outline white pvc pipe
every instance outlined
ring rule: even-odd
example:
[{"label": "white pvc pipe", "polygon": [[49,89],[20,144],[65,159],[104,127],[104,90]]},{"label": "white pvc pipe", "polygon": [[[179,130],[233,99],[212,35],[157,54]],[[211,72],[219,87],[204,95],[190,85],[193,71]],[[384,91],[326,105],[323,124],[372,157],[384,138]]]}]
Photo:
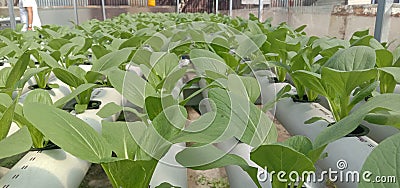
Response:
[{"label": "white pvc pipe", "polygon": [[141,71],[140,67],[129,64],[128,64],[125,66],[126,70],[127,71],[134,72],[140,77],[144,76],[143,75],[142,71]]},{"label": "white pvc pipe", "polygon": [[[50,84],[57,84],[61,87],[57,88],[63,92],[64,92],[65,94],[63,95],[58,95],[61,96],[66,96],[64,95],[67,94],[71,93],[70,92],[70,90],[68,86],[57,78],[54,74],[55,73],[51,73],[49,77],[48,82]],[[24,86],[21,93],[22,95],[30,91],[29,86],[36,85],[37,83],[34,77],[28,80],[28,81]],[[54,96],[58,96],[53,92],[49,91],[50,94]],[[56,87],[55,89],[57,89]],[[64,89],[65,88],[67,89]]]},{"label": "white pvc pipe", "polygon": [[218,0],[215,0],[215,14],[218,14],[219,7],[218,2]]},{"label": "white pvc pipe", "polygon": [[180,5],[180,0],[176,0],[176,13],[179,14],[180,10],[179,11]]},{"label": "white pvc pipe", "polygon": [[[266,173],[265,169],[264,169],[252,161],[250,159],[250,154],[252,147],[244,143],[240,143],[235,139],[231,139],[217,144],[217,147],[226,152],[229,152],[229,154],[234,154],[239,156],[243,158],[250,166],[258,168],[258,173],[264,174]],[[256,187],[256,185],[246,172],[238,166],[226,166],[225,168],[228,178],[230,187],[235,188],[250,187]],[[303,186],[310,188],[315,188],[324,187],[324,182],[305,182]],[[264,188],[271,188],[272,186],[269,181],[259,181],[260,185]],[[321,172],[321,169],[317,166],[316,175],[318,175],[318,172]]]},{"label": "white pvc pipe", "polygon": [[[370,131],[367,136],[379,143],[385,139],[400,132],[400,130],[394,127],[390,126],[382,125],[378,125],[366,122],[365,120],[362,124],[370,129]],[[362,101],[356,105],[353,109],[352,111],[357,110],[357,109],[360,105],[365,104],[365,101]],[[395,88],[394,93],[400,93],[400,85],[397,84]],[[380,90],[379,85],[377,88],[378,93]]]},{"label": "white pvc pipe", "polygon": [[81,64],[82,65],[78,65],[78,66],[87,72],[91,70],[92,66],[93,65],[89,65]]},{"label": "white pvc pipe", "polygon": [[[117,104],[117,105],[121,105],[122,96],[113,88],[96,88],[92,93],[91,100],[94,100],[101,101],[101,107],[111,102],[113,102]],[[87,110],[83,113],[79,114],[75,114],[75,111],[71,112],[71,113],[76,115],[76,116],[92,126],[97,132],[101,132],[101,121],[103,120],[112,121],[116,121],[119,115],[120,114],[116,114],[110,117],[106,118],[102,118],[96,115],[96,113],[101,109],[95,109],[91,110]]]},{"label": "white pvc pipe", "polygon": [[7,1],[8,6],[10,21],[10,25],[12,30],[15,30],[16,28],[16,21],[14,11],[14,6],[13,8],[14,1],[10,0]]},{"label": "white pvc pipe", "polygon": [[[186,143],[173,144],[170,149],[162,159],[158,163],[154,172],[150,183],[150,187],[155,187],[164,182],[168,182],[172,185],[184,188],[188,187],[187,182],[187,169],[180,165],[175,159],[175,155],[184,149]],[[134,72],[141,77],[144,76],[140,68],[140,67],[129,64],[126,66],[126,70]],[[172,93],[173,97],[178,97],[180,89],[183,84],[182,80],[179,80],[177,84]],[[129,107],[140,110],[137,106],[133,104],[129,101],[123,97],[122,106]]]},{"label": "white pvc pipe", "polygon": [[[232,139],[219,143],[216,146],[222,150],[226,152],[229,152],[229,154],[234,154],[239,156],[243,158],[250,166],[258,168],[259,173],[264,172],[265,174],[265,169],[262,168],[252,161],[250,159],[251,146],[248,145],[243,143],[239,143],[236,139],[232,138]],[[256,185],[250,177],[243,169],[238,166],[229,165],[231,166],[226,166],[225,169],[227,174],[230,187],[235,188],[243,188],[245,187],[250,188],[257,187]],[[267,181],[265,182],[260,182],[261,186],[264,188],[272,188],[271,182]]]},{"label": "white pvc pipe", "polygon": [[[285,98],[276,103],[276,108],[272,110],[279,122],[283,124],[286,129],[293,135],[303,135],[308,137],[313,141],[321,131],[325,129],[328,123],[323,121],[318,121],[309,125],[304,124],[304,121],[316,116],[320,116],[333,121],[333,118],[329,110],[326,109],[317,103],[295,103],[289,98]],[[365,136],[359,137],[346,137],[329,144],[325,151],[330,156],[320,161],[316,164],[324,170],[328,170],[330,168],[334,170],[337,169],[336,164],[343,159],[348,164],[347,168],[342,170],[344,174],[349,173],[352,171],[360,171],[364,162],[369,154],[377,144],[377,143]],[[270,84],[263,84],[262,91],[268,93],[266,101],[271,100],[281,88],[285,85],[284,83]],[[358,187],[356,182],[336,182],[335,184],[339,187],[348,188]]]},{"label": "white pvc pipe", "polygon": [[387,138],[396,134],[400,132],[400,130],[394,127],[390,126],[382,125],[378,125],[366,122],[365,120],[362,124],[370,129],[370,132],[366,135],[369,137],[379,143],[386,139]]},{"label": "white pvc pipe", "polygon": [[9,131],[7,135],[7,137],[10,136],[18,131],[19,129],[18,125],[15,123],[13,121],[10,127]]},{"label": "white pvc pipe", "polygon": [[[75,187],[79,187],[80,184],[90,166],[89,162],[79,159],[60,149],[53,149],[55,150],[33,151],[29,152],[0,180],[0,187]],[[121,103],[121,97],[119,93],[112,88],[99,88],[94,90],[91,99],[101,101],[103,105],[112,102]],[[101,132],[101,121],[102,119],[95,114],[100,110],[88,110],[83,113],[76,116],[92,126],[96,131]],[[115,120],[119,115],[115,115],[108,120]]]},{"label": "white pvc pipe", "polygon": [[[54,88],[50,90],[45,90],[49,93],[52,100],[54,102],[66,96],[71,93],[70,87],[66,84],[56,78],[57,77],[53,77],[49,79],[49,83],[59,84],[58,85],[60,86],[58,88]],[[24,94],[20,96],[19,101],[20,103],[24,103],[23,102],[27,96],[30,90],[29,91],[28,86],[26,86],[23,91]],[[33,83],[32,79],[31,82],[32,83]],[[30,84],[25,84],[28,85]]]},{"label": "white pvc pipe", "polygon": [[229,0],[229,16],[232,17],[233,13],[232,8],[233,10],[233,0]]},{"label": "white pvc pipe", "polygon": [[7,67],[11,67],[12,66],[8,63],[4,63],[4,64],[0,66],[0,70],[2,70],[2,69]]},{"label": "white pvc pipe", "polygon": [[101,0],[101,6],[103,18],[103,21],[106,20],[105,4],[104,0]]},{"label": "white pvc pipe", "polygon": [[78,11],[77,4],[77,0],[73,0],[74,14],[75,20],[75,24],[79,25],[79,20]]},{"label": "white pvc pipe", "polygon": [[77,158],[67,153],[60,149],[53,149],[55,150],[34,151],[28,152],[4,177],[0,179],[0,187],[72,187],[79,187],[80,183],[85,175],[90,165],[88,162]]},{"label": "white pvc pipe", "polygon": [[258,11],[258,18],[261,23],[262,21],[263,7],[264,5],[263,0],[259,0],[258,3],[259,4]]},{"label": "white pvc pipe", "polygon": [[188,186],[187,179],[187,169],[178,163],[175,159],[176,154],[180,152],[185,148],[186,144],[184,143],[178,143],[180,144],[176,144],[172,145],[170,149],[166,154],[158,163],[154,172],[150,183],[150,187],[153,188],[159,185],[164,182],[167,182],[174,186],[185,188],[189,187]]}]

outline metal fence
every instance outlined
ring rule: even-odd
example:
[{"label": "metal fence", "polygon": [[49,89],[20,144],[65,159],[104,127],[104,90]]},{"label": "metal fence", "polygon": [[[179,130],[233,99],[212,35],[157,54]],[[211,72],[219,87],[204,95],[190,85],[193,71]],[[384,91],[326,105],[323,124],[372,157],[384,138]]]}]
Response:
[{"label": "metal fence", "polygon": [[[333,4],[339,1],[345,2],[345,0],[264,0],[264,6],[271,7],[291,7],[319,5],[322,1],[324,5],[325,4]],[[179,0],[182,12],[207,12],[211,13],[215,12],[216,4],[217,0]],[[143,7],[148,5],[148,0],[104,0],[105,6],[136,6]],[[75,0],[36,0],[39,7],[52,7],[73,6]],[[250,0],[232,0],[232,9],[246,9],[255,8],[259,6],[256,4],[245,4]],[[76,0],[79,7],[92,6],[101,6],[101,0]],[[156,0],[156,6],[176,6],[177,0]],[[229,10],[229,0],[218,0],[218,10]],[[18,0],[14,0],[14,6],[18,6]],[[7,0],[0,0],[0,1],[4,1],[3,5],[7,6]],[[258,0],[253,0],[254,2],[258,2]],[[270,2],[266,5],[265,2]],[[393,1],[398,2],[398,0]]]},{"label": "metal fence", "polygon": [[[106,6],[139,6],[143,7],[148,5],[148,0],[104,0],[105,7]],[[73,6],[73,1],[75,0],[36,0],[38,5],[38,7],[52,7],[69,6]],[[101,0],[77,0],[77,6],[85,7],[86,6],[101,6]],[[156,5],[159,6],[176,6],[176,0],[156,0]]]},{"label": "metal fence", "polygon": [[314,5],[317,0],[271,0],[271,7],[293,7],[306,6],[310,6]]},{"label": "metal fence", "polygon": [[[38,7],[49,7],[66,6],[73,6],[73,1],[75,0],[36,0]],[[77,6],[88,6],[88,0],[77,0]]]}]

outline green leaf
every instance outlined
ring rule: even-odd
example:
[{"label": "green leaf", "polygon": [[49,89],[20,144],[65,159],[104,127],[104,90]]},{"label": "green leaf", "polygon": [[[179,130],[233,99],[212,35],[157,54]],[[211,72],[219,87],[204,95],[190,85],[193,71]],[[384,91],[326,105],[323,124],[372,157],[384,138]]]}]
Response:
[{"label": "green leaf", "polygon": [[152,120],[165,109],[166,109],[171,106],[177,104],[177,101],[171,96],[173,95],[166,95],[161,98],[152,96],[146,97],[145,102],[145,108],[150,120]]},{"label": "green leaf", "polygon": [[382,125],[387,125],[392,126],[398,129],[400,129],[400,112],[389,112],[391,111],[384,113],[371,113],[367,115],[366,114],[365,120],[371,123]]},{"label": "green leaf", "polygon": [[302,32],[307,26],[308,25],[304,25],[300,26],[293,31],[299,32]]},{"label": "green leaf", "polygon": [[289,138],[280,144],[291,148],[305,155],[313,149],[313,145],[309,138],[300,135],[296,135],[294,136]]},{"label": "green leaf", "polygon": [[72,87],[74,87],[76,88],[85,83],[85,81],[77,75],[76,75],[68,70],[67,70],[63,68],[55,68],[54,67],[53,72],[58,79]]},{"label": "green leaf", "polygon": [[374,49],[384,49],[384,48],[381,43],[380,43],[375,39],[373,38],[375,37],[368,35],[370,36],[364,36],[355,41],[350,45],[355,46],[366,46],[370,47]]},{"label": "green leaf", "polygon": [[89,83],[95,83],[100,80],[102,80],[103,74],[102,74],[98,72],[92,71],[88,71],[85,76],[85,78],[88,84]]},{"label": "green leaf", "polygon": [[6,107],[5,109],[13,103],[13,99],[9,96],[4,93],[0,93],[0,104],[4,106],[6,106]]},{"label": "green leaf", "polygon": [[0,151],[1,151],[0,155],[0,159],[1,159],[15,155],[21,153],[30,149],[32,145],[32,141],[28,130],[27,127],[23,127],[15,133],[8,137],[0,141]]},{"label": "green leaf", "polygon": [[139,65],[143,64],[147,66],[148,67],[152,67],[150,63],[150,58],[152,54],[153,53],[147,50],[140,49],[138,50],[137,50],[133,56],[132,61],[134,64]]},{"label": "green leaf", "polygon": [[68,71],[77,77],[84,82],[85,82],[85,76],[87,72],[86,71],[83,67],[78,66],[74,65],[75,66],[70,66],[68,67]]},{"label": "green leaf", "polygon": [[154,53],[152,54],[150,62],[155,62],[150,64],[152,64],[152,72],[155,71],[155,73],[163,79],[167,77],[173,70],[177,68],[179,61],[179,59],[177,55],[172,53],[161,53],[160,51],[160,54]]},{"label": "green leaf", "polygon": [[269,101],[263,106],[262,111],[265,112],[274,106],[276,102],[277,102],[282,99],[287,97],[291,97],[291,95],[287,92],[290,92],[292,86],[288,84],[287,84],[278,91],[274,99],[270,101]]},{"label": "green leaf", "polygon": [[317,137],[314,142],[314,147],[317,148],[324,146],[346,135],[355,129],[362,121],[369,112],[377,108],[382,107],[388,110],[400,112],[400,107],[396,101],[400,101],[400,95],[396,94],[383,94],[374,97],[369,100],[364,104],[360,106],[357,110],[351,113],[351,114],[322,131]]},{"label": "green leaf", "polygon": [[[260,48],[264,43],[265,45],[265,35],[257,35],[257,36],[253,38],[249,38],[248,36],[241,34],[243,35],[237,35],[235,36],[238,44],[240,45],[235,49],[235,54],[242,58],[247,57],[251,57],[251,55],[255,53],[260,52]],[[255,42],[254,40],[260,40]]]},{"label": "green leaf", "polygon": [[7,135],[11,126],[11,124],[13,120],[15,107],[17,103],[18,100],[16,98],[13,103],[7,107],[7,108],[3,113],[0,119],[0,140],[1,140],[7,137]]},{"label": "green leaf", "polygon": [[205,70],[205,76],[208,80],[212,79],[210,80],[222,80],[219,78],[226,79],[227,79],[227,76],[223,74],[216,72],[215,72],[211,70]]},{"label": "green leaf", "polygon": [[259,48],[260,47],[266,42],[267,38],[265,34],[256,34],[258,35],[254,35],[250,36],[250,39],[253,43],[252,47],[253,46],[255,46]]},{"label": "green leaf", "polygon": [[247,24],[248,24],[247,26],[250,31],[253,35],[258,34],[263,34],[262,30],[261,30],[256,21],[254,21],[248,20]]},{"label": "green leaf", "polygon": [[325,67],[322,70],[322,80],[324,87],[327,92],[325,96],[327,97],[331,106],[331,110],[333,113],[336,121],[337,121],[348,115],[352,107],[349,103],[350,99],[350,95],[355,88],[376,78],[377,76],[377,71],[376,69],[349,71],[344,72]]},{"label": "green leaf", "polygon": [[175,158],[176,158],[177,162],[184,166],[196,170],[206,170],[216,168],[224,167],[229,165],[248,166],[247,162],[239,156],[227,153],[221,150],[210,144],[204,145],[197,145],[190,147],[186,148],[177,154]]},{"label": "green leaf", "polygon": [[141,46],[143,42],[147,40],[149,38],[146,36],[134,36],[129,39],[124,41],[119,47],[119,49],[127,48],[132,47],[137,47],[137,48]]},{"label": "green leaf", "polygon": [[[110,181],[113,185],[113,187],[135,187],[139,188],[143,187],[148,187],[150,183],[151,177],[157,164],[156,160],[143,161],[121,160],[120,161],[110,162],[112,163],[101,164],[108,177]],[[132,174],[136,174],[133,177]]]},{"label": "green leaf", "polygon": [[68,95],[62,98],[55,102],[53,106],[58,107],[56,108],[61,108],[68,102],[80,94],[95,87],[97,85],[95,84],[82,84],[74,90]]},{"label": "green leaf", "polygon": [[[166,107],[164,107],[164,110],[155,117],[152,123],[156,131],[163,137],[167,140],[171,140],[183,130],[185,126],[187,119],[187,113],[184,107],[179,105],[173,105]],[[168,103],[169,101],[165,102]]]},{"label": "green leaf", "polygon": [[149,83],[155,88],[158,89],[165,88],[167,93],[171,92],[175,86],[177,81],[185,74],[187,69],[185,68],[179,68],[178,65],[179,60],[177,56],[174,54],[159,52],[161,53],[154,53],[151,57],[151,62],[150,62],[152,65],[151,70],[147,78]]},{"label": "green leaf", "polygon": [[384,68],[380,68],[378,69],[389,74],[393,76],[394,80],[398,83],[400,83],[400,67],[382,67]]},{"label": "green leaf", "polygon": [[240,63],[238,59],[237,59],[231,54],[227,52],[218,52],[218,53],[224,60],[227,65],[228,66],[233,70],[235,70],[239,64]]},{"label": "green leaf", "polygon": [[364,46],[354,46],[356,47],[351,47],[347,49],[340,50],[333,55],[326,63],[324,66],[327,67],[338,70],[343,71],[348,71],[361,70],[374,68],[376,59],[375,51],[372,48]]},{"label": "green leaf", "polygon": [[111,102],[109,103],[108,103],[101,108],[96,114],[98,116],[102,118],[106,118],[111,116],[122,111],[123,109],[123,107],[114,103],[115,102]]},{"label": "green leaf", "polygon": [[60,48],[66,44],[70,43],[70,41],[66,39],[61,38],[57,38],[57,39],[50,40],[48,44],[48,46],[55,50],[59,50]]},{"label": "green leaf", "polygon": [[392,66],[393,61],[393,57],[392,53],[388,50],[385,49],[375,50],[376,54],[376,63],[377,67],[388,67]]},{"label": "green leaf", "polygon": [[164,182],[159,185],[155,187],[157,188],[179,188],[181,187],[174,186],[166,182]]},{"label": "green leaf", "polygon": [[0,88],[5,88],[7,80],[12,69],[11,67],[4,67],[4,68],[0,70]]},{"label": "green leaf", "polygon": [[[365,161],[360,174],[364,174],[367,173],[367,179],[362,178],[358,185],[359,187],[372,188],[395,188],[400,187],[400,183],[398,179],[400,176],[400,168],[399,164],[400,152],[400,134],[396,134],[381,142],[370,154]],[[385,175],[386,180],[395,180],[395,182],[376,182],[375,179],[379,175],[382,181]]]},{"label": "green leaf", "polygon": [[[256,163],[260,166],[266,168],[268,172],[276,171],[275,172],[283,171],[287,173],[282,177],[281,175],[280,177],[289,181],[287,182],[278,182],[278,178],[276,173],[272,175],[273,183],[272,181],[273,186],[279,187],[283,185],[287,185],[290,183],[289,174],[292,172],[297,172],[299,175],[306,171],[316,171],[313,162],[305,155],[295,150],[290,147],[282,145],[263,145],[258,148],[250,154],[250,159]],[[306,141],[303,138],[302,141]],[[303,143],[300,143],[300,147]],[[305,181],[304,179],[301,181]]]},{"label": "green leaf", "polygon": [[182,79],[182,77],[186,74],[187,70],[187,68],[178,68],[180,69],[176,69],[167,76],[162,82],[157,85],[157,89],[163,89],[163,92],[172,94],[176,97],[174,90],[175,90],[177,85],[178,85],[177,82]]},{"label": "green leaf", "polygon": [[129,131],[128,127],[132,123],[128,122],[114,122],[102,121],[102,136],[108,143],[119,158],[130,159],[134,159],[134,156],[138,147],[135,141]]},{"label": "green leaf", "polygon": [[[24,52],[13,67],[5,84],[6,88],[11,89],[15,89],[17,83],[21,78],[26,70],[30,60],[30,52]],[[8,93],[11,97],[11,92],[9,92]]]},{"label": "green leaf", "polygon": [[212,40],[212,41],[210,45],[219,56],[221,53],[225,53],[229,54],[228,51],[229,53],[230,46],[229,42],[223,37],[218,37],[220,36],[216,37]]},{"label": "green leaf", "polygon": [[145,80],[140,77],[135,73],[131,72],[127,72],[119,70],[114,70],[107,73],[112,86],[120,93],[129,101],[139,107],[143,108],[145,104],[144,102],[146,97],[152,95],[156,92],[155,91]]},{"label": "green leaf", "polygon": [[[202,140],[209,139],[207,143],[213,143],[225,140],[234,136],[243,142],[255,147],[256,147],[262,144],[271,143],[276,141],[277,135],[276,128],[268,117],[258,108],[254,104],[243,98],[225,90],[217,88],[213,88],[208,91],[208,98],[212,101],[215,118],[211,115],[206,119],[201,119],[201,122],[206,123],[211,119],[212,123],[204,129],[199,130],[196,128],[190,128],[192,124],[189,126],[188,130],[198,130],[193,132],[188,132],[187,136],[195,142],[198,139]],[[197,124],[198,127],[200,123]]]},{"label": "green leaf", "polygon": [[93,45],[92,47],[92,51],[94,56],[96,59],[100,59],[100,58],[109,53],[110,53],[110,51],[106,49],[102,46],[98,45]]},{"label": "green leaf", "polygon": [[311,72],[303,70],[298,70],[300,71],[296,71],[291,74],[293,78],[294,79],[295,79],[307,88],[308,88],[324,96],[327,96],[326,88],[325,90],[323,83],[322,85],[321,75]]},{"label": "green leaf", "polygon": [[178,103],[183,106],[193,98],[198,95],[202,94],[205,90],[216,87],[218,87],[217,85],[213,84],[208,84],[206,87],[200,88],[194,92],[189,96],[187,97],[183,100]]},{"label": "green leaf", "polygon": [[[157,131],[154,126],[150,125],[148,126],[142,122],[133,122],[135,123],[128,127],[131,134],[134,139],[138,144],[140,146],[140,150],[137,152],[136,157],[137,160],[146,160],[155,159],[159,160],[167,153],[172,144],[172,143],[165,139],[162,134],[167,134],[171,133],[171,125],[168,121],[164,123],[156,123],[156,126],[159,125],[160,131]],[[163,132],[162,127],[161,126],[165,126],[164,130],[167,132]]]},{"label": "green leaf", "polygon": [[79,114],[85,112],[86,108],[87,110],[88,104],[75,104],[74,109],[77,114]]},{"label": "green leaf", "polygon": [[192,49],[190,53],[191,62],[193,63],[197,70],[204,72],[205,70],[209,70],[217,73],[224,74],[225,74],[226,70],[227,70],[227,66],[222,58],[216,54],[211,52],[207,50],[199,49]]},{"label": "green leaf", "polygon": [[62,110],[44,104],[34,103],[29,103],[23,107],[25,117],[40,131],[49,139],[54,143],[66,151],[79,158],[94,163],[100,163],[104,159],[111,157],[111,150],[108,146],[106,141],[91,127],[82,120]]},{"label": "green leaf", "polygon": [[25,71],[24,75],[23,76],[18,82],[18,86],[19,88],[23,88],[27,81],[31,79],[31,77],[32,77],[40,73],[45,72],[50,72],[50,69],[47,67],[42,67],[40,68],[31,68]]},{"label": "green leaf", "polygon": [[39,103],[43,104],[52,105],[53,104],[52,100],[48,91],[40,89],[35,89],[27,94],[27,96],[24,101],[24,105],[28,104],[29,103]]},{"label": "green leaf", "polygon": [[314,164],[319,160],[324,158],[327,157],[328,154],[326,153],[323,154],[324,150],[325,150],[326,146],[322,146],[322,147],[315,148],[315,147],[306,154],[306,155]]},{"label": "green leaf", "polygon": [[38,52],[40,55],[42,59],[42,62],[48,66],[52,68],[60,68],[62,67],[51,55],[47,53],[42,51],[38,51]]},{"label": "green leaf", "polygon": [[223,167],[230,165],[237,165],[247,172],[254,182],[259,186],[259,183],[257,177],[257,168],[252,167],[248,165],[246,161],[242,158],[236,155],[226,153],[212,145],[203,145],[205,146],[191,147],[187,148],[177,154],[175,158],[176,158],[177,162],[186,167],[197,170],[205,170]]},{"label": "green leaf", "polygon": [[367,29],[363,30],[354,32],[352,36],[351,37],[350,42],[352,43],[356,40],[357,40],[362,37],[369,35],[369,29]]},{"label": "green leaf", "polygon": [[[33,143],[34,148],[42,148],[43,146],[43,134],[38,131],[29,121],[27,121],[22,112],[22,107],[17,104],[15,108],[13,120],[20,126],[24,125],[27,126],[31,135]],[[0,112],[4,113],[12,103],[12,99],[7,95],[3,93],[0,93]]]},{"label": "green leaf", "polygon": [[255,78],[251,77],[239,77],[232,74],[231,73],[228,77],[228,86],[229,90],[236,94],[245,98],[253,103],[255,102],[260,95],[261,94],[260,87],[257,80]]},{"label": "green leaf", "polygon": [[[164,43],[163,39],[162,39],[159,37],[154,35],[149,38],[149,39],[145,41],[145,44],[151,46],[151,48],[155,51],[161,51],[162,46],[163,48]],[[142,38],[144,37],[142,36],[141,36]]]},{"label": "green leaf", "polygon": [[356,104],[363,100],[368,96],[376,89],[379,84],[376,80],[375,82],[372,83],[363,88],[354,96],[349,105],[349,108],[353,108]]},{"label": "green leaf", "polygon": [[309,119],[304,122],[304,124],[311,124],[318,121],[323,120],[327,122],[330,122],[328,120],[322,117],[313,117]]},{"label": "green leaf", "polygon": [[117,67],[123,63],[129,61],[128,57],[129,57],[132,51],[132,49],[131,48],[127,48],[125,49],[119,50],[111,52],[94,61],[93,60],[93,65],[91,69],[92,71],[101,72],[106,70],[110,68]]}]

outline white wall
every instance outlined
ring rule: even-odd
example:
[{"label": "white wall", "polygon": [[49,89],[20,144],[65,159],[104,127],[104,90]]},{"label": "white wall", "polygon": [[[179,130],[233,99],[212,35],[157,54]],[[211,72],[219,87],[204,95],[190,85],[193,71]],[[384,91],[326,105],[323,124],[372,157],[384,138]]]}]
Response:
[{"label": "white wall", "polygon": [[371,0],[348,0],[348,5],[358,5],[367,4],[371,4]]}]

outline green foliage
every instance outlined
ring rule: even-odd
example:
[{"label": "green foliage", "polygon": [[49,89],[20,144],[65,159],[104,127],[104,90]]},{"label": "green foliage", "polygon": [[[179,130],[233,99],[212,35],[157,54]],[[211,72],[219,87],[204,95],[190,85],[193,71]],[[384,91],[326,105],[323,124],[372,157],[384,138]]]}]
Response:
[{"label": "green foliage", "polygon": [[[399,165],[398,160],[400,156],[400,153],[398,149],[400,145],[400,134],[396,134],[381,142],[371,153],[367,158],[363,166],[360,174],[368,174],[365,176],[367,179],[362,178],[358,185],[361,187],[373,188],[384,187],[391,187],[395,188],[400,186],[400,184],[397,179],[400,175]],[[378,176],[381,179],[377,179]]]}]

